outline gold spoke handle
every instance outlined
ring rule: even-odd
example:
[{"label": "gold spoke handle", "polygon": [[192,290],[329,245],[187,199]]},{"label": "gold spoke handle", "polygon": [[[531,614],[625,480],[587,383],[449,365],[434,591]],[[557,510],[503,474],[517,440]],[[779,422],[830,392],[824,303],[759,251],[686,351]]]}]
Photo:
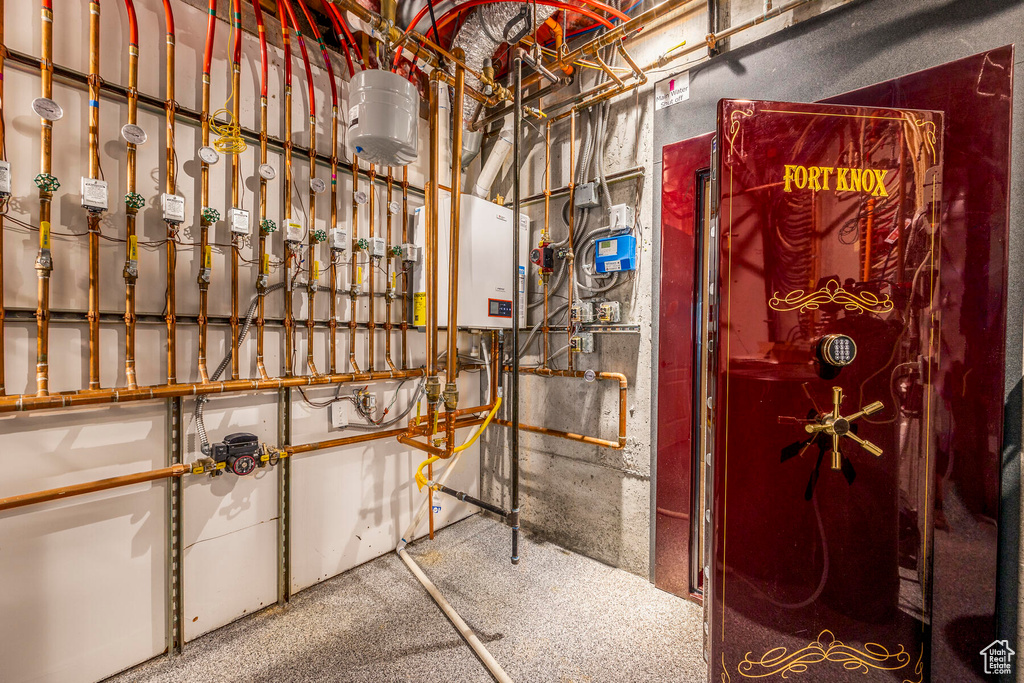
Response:
[{"label": "gold spoke handle", "polygon": [[817,422],[805,424],[805,431],[811,435],[825,434],[831,437],[832,443],[832,470],[841,470],[842,457],[840,442],[843,437],[849,438],[857,443],[869,453],[877,457],[883,455],[883,450],[871,442],[857,436],[851,429],[851,423],[860,418],[880,412],[884,409],[884,404],[880,401],[876,401],[845,417],[840,414],[840,405],[843,398],[843,392],[841,387],[833,387],[833,408],[831,412],[819,416]]}]

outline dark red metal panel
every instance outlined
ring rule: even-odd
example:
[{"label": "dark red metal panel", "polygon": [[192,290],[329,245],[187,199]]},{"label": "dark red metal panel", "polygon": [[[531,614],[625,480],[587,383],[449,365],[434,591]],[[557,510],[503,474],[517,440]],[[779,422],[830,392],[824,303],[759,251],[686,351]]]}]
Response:
[{"label": "dark red metal panel", "polygon": [[1001,451],[1003,447],[1003,410],[1009,214],[1010,162],[1014,47],[1005,46],[833,98],[828,102],[941,110],[945,113],[942,274],[943,298],[936,429],[938,433],[936,472],[932,669],[934,681],[984,680],[979,651],[995,639],[997,529]]},{"label": "dark red metal panel", "polygon": [[690,519],[692,507],[693,424],[694,317],[696,274],[697,189],[699,172],[709,168],[712,133],[664,147],[663,153],[661,270],[658,353],[658,428],[655,539],[655,586],[678,595],[691,598],[690,567]]},{"label": "dark red metal panel", "polygon": [[[787,677],[799,673],[814,681],[926,680],[932,546],[931,482],[935,466],[936,375],[938,370],[939,272],[943,126],[941,112],[726,100],[719,107],[719,226],[715,407],[714,482],[710,654],[713,676],[726,680]],[[828,334],[848,335],[857,345],[856,359],[842,369],[822,362],[819,342]]]}]

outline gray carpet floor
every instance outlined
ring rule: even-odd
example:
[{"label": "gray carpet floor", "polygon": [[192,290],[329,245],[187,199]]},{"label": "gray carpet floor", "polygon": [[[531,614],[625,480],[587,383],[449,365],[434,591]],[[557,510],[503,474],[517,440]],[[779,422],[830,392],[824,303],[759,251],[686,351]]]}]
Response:
[{"label": "gray carpet floor", "polygon": [[[639,683],[704,681],[706,676],[701,654],[701,610],[697,605],[660,591],[644,579],[527,536],[521,545],[521,565],[514,567],[509,564],[510,530],[499,522],[477,515],[438,532],[434,541],[420,540],[409,552],[516,682]],[[485,682],[494,680],[398,557],[391,553],[297,594],[286,608],[272,607],[190,642],[181,657],[155,659],[109,680],[120,682],[348,681]]]}]

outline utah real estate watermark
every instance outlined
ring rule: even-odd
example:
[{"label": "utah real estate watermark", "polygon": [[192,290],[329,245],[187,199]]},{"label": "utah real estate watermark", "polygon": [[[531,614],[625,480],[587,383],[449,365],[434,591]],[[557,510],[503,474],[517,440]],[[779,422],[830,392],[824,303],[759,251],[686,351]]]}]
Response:
[{"label": "utah real estate watermark", "polygon": [[980,651],[983,660],[984,674],[1005,675],[1012,674],[1012,658],[1016,653],[1011,649],[1007,640],[1003,639],[994,641]]}]

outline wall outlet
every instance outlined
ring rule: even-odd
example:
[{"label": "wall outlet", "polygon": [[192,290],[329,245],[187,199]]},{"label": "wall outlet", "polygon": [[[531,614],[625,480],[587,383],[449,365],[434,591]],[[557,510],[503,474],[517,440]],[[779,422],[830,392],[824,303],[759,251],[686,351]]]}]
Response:
[{"label": "wall outlet", "polygon": [[329,424],[329,428],[335,430],[340,430],[348,427],[348,417],[345,411],[345,403],[342,401],[333,401],[328,408]]}]

